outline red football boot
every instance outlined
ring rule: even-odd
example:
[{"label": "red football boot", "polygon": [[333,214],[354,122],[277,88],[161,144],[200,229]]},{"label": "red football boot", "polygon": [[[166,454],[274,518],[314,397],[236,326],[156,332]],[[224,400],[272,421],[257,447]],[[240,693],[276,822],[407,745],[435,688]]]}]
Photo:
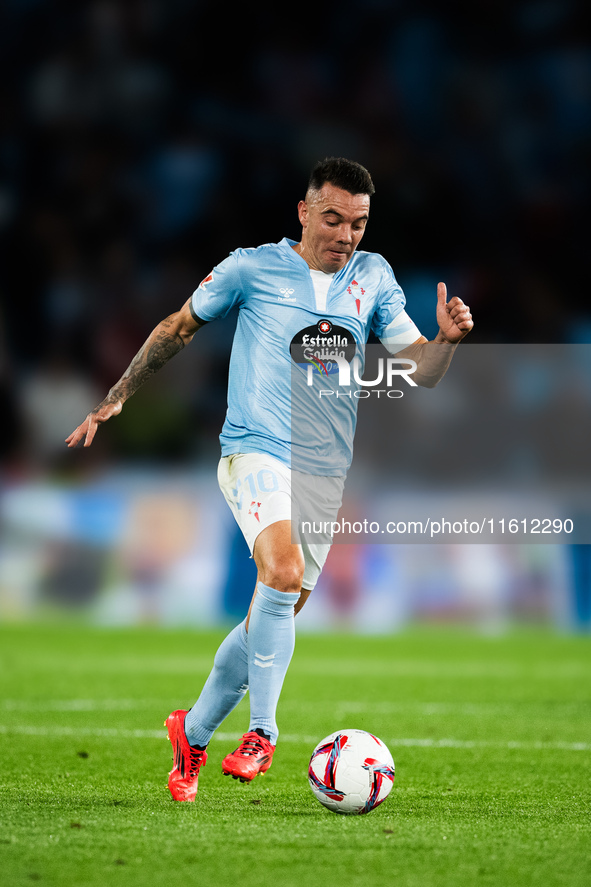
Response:
[{"label": "red football boot", "polygon": [[232,753],[226,756],[222,763],[222,770],[225,775],[231,775],[242,782],[249,782],[260,773],[264,773],[270,768],[275,748],[268,739],[252,731],[244,734],[240,746]]},{"label": "red football boot", "polygon": [[197,793],[199,768],[206,765],[207,753],[203,750],[199,750],[190,746],[186,737],[184,726],[184,722],[187,711],[183,710],[178,710],[171,713],[165,722],[168,732],[168,737],[173,747],[173,758],[174,768],[169,772],[168,786],[173,798],[178,801],[194,801]]}]

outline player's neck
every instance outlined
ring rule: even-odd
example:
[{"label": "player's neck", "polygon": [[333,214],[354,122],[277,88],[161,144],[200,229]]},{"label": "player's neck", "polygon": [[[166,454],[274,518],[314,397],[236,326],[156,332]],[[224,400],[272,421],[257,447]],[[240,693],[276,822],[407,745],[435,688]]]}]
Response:
[{"label": "player's neck", "polygon": [[292,248],[307,264],[311,271],[316,271],[333,276],[335,272],[326,271],[317,264],[304,250],[304,246],[302,242],[296,244],[292,244]]},{"label": "player's neck", "polygon": [[302,242],[298,242],[300,243],[293,244],[292,243],[291,248],[309,264],[307,260],[303,255],[303,246]]}]

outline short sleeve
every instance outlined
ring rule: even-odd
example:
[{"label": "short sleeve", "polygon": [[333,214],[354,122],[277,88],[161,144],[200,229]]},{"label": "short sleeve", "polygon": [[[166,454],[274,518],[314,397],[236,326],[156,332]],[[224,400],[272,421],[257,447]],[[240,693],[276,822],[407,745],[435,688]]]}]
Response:
[{"label": "short sleeve", "polygon": [[192,311],[196,316],[206,321],[225,317],[231,309],[240,303],[243,293],[237,255],[233,253],[215,267],[212,272],[203,279],[193,294],[191,300]]},{"label": "short sleeve", "polygon": [[389,264],[384,260],[380,290],[380,297],[372,321],[371,329],[386,346],[402,343],[409,344],[415,341],[422,335],[405,310],[406,299],[402,289],[396,279],[393,271]]},{"label": "short sleeve", "polygon": [[381,337],[396,318],[404,309],[406,301],[403,291],[396,279],[393,270],[384,259],[380,284],[380,295],[372,321],[371,328],[377,337]]}]

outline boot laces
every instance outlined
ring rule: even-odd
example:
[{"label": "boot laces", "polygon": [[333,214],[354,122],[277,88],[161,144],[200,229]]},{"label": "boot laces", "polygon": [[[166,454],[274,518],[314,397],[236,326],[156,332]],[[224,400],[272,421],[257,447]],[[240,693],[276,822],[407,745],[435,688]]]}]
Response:
[{"label": "boot laces", "polygon": [[203,762],[203,758],[205,753],[204,750],[200,750],[190,747],[190,760],[189,773],[190,777],[195,776]]},{"label": "boot laces", "polygon": [[263,737],[262,737],[255,733],[247,733],[241,744],[239,751],[241,755],[252,755],[256,756],[266,751],[263,742]]}]

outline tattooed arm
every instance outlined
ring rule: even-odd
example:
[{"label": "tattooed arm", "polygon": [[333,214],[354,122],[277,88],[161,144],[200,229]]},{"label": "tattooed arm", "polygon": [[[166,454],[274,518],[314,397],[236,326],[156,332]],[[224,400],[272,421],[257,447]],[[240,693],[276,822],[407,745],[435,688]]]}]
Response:
[{"label": "tattooed arm", "polygon": [[162,320],[152,332],[119,381],[112,387],[107,396],[66,439],[67,447],[74,448],[84,439],[84,447],[90,446],[95,436],[98,425],[119,414],[126,400],[134,394],[148,378],[164,366],[169,360],[189,343],[197,331],[206,322],[197,320],[192,314],[190,308],[190,299],[181,310]]}]

